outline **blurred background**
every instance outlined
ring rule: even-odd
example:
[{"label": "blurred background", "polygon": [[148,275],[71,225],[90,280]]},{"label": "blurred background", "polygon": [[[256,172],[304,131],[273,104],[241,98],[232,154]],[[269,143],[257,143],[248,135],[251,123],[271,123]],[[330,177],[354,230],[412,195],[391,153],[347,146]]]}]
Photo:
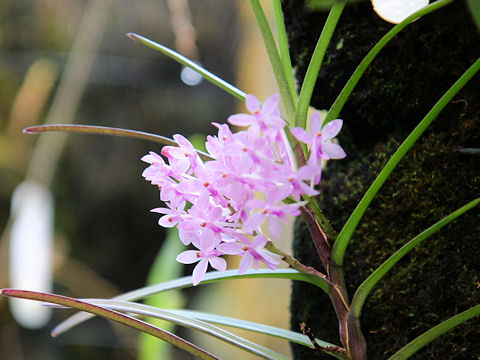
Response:
[{"label": "blurred background", "polygon": [[[61,0],[1,0],[0,8],[0,287],[19,287],[43,290],[76,297],[109,297],[144,286],[148,282],[188,274],[192,270],[165,266],[166,259],[156,261],[157,272],[149,271],[166,236],[165,231],[157,225],[158,215],[150,213],[150,209],[160,206],[157,189],[143,180],[141,174],[146,165],[139,159],[150,150],[160,152],[159,145],[136,140],[90,135],[45,134],[41,136],[21,134],[24,127],[44,123],[70,123],[122,127],[169,136],[178,133],[199,139],[215,131],[210,122],[224,122],[231,113],[245,110],[242,103],[206,81],[200,81],[170,59],[127,38],[125,33],[136,32],[174,49],[245,91],[265,100],[275,90],[273,78],[253,15],[247,1],[215,0]],[[92,320],[57,338],[50,338],[52,328],[69,315],[69,311],[9,303],[6,298],[0,298],[0,359],[30,360],[37,359],[189,359],[187,353],[159,349],[158,341],[140,339],[136,331],[98,319]],[[177,297],[179,305],[288,328],[289,282],[277,280],[269,281],[249,280],[204,286],[186,291]],[[255,357],[180,329],[181,334],[224,359],[247,359]],[[288,355],[290,347],[284,342],[239,331],[243,336]],[[289,252],[289,239],[279,246]],[[170,259],[183,249],[176,247]]]}]

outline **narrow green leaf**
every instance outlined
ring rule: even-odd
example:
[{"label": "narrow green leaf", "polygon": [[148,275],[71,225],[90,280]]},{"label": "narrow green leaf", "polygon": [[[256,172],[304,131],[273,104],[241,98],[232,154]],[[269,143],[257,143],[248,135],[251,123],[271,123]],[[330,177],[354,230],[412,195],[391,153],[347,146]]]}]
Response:
[{"label": "narrow green leaf", "polygon": [[126,315],[88,302],[88,301],[71,298],[63,296],[24,290],[6,289],[1,289],[1,295],[5,296],[39,301],[57,304],[67,307],[91,313],[128,326],[151,335],[168,342],[202,359],[219,359],[204,350],[194,345],[175,335],[158,328],[147,323]]},{"label": "narrow green leaf", "polygon": [[451,3],[454,0],[438,0],[416,12],[408,17],[400,23],[396,25],[380,39],[365,57],[355,70],[338,96],[328,112],[323,123],[324,125],[330,121],[335,119],[339,116],[342,109],[352,92],[368,67],[385,45],[402,30],[408,25],[423,16],[429,13],[439,9]]},{"label": "narrow green leaf", "polygon": [[[150,141],[170,146],[178,146],[178,144],[172,139],[162,136],[154,134],[133,130],[101,126],[83,125],[55,124],[50,125],[43,125],[28,127],[23,130],[24,133],[29,134],[34,134],[44,132],[62,131],[76,133],[83,133],[101,135],[107,135],[112,136],[133,138]],[[214,160],[211,156],[201,151],[197,150],[197,152],[203,161]]]},{"label": "narrow green leaf", "polygon": [[[312,348],[314,347],[308,336],[292,331],[253,322],[238,319],[214,314],[189,310],[168,310],[173,313],[183,315],[200,320],[220,325],[223,325],[240,329],[252,331],[258,333],[272,336]],[[323,348],[334,348],[336,345],[317,339],[315,339],[318,345]],[[342,356],[336,352],[325,349],[324,352],[340,359],[347,359],[347,356]]]},{"label": "narrow green leaf", "polygon": [[427,331],[405,346],[388,359],[391,360],[403,360],[407,359],[422,348],[434,340],[455,327],[475,317],[480,315],[480,303],[472,308],[469,309],[446,320]]},{"label": "narrow green leaf", "polygon": [[272,350],[254,343],[225,330],[199,320],[187,315],[172,311],[137,303],[124,301],[101,299],[88,299],[87,302],[113,310],[152,317],[173,322],[179,325],[187,327],[204,333],[217,338],[223,341],[242,349],[267,359],[286,359],[288,358]]},{"label": "narrow green leaf", "polygon": [[244,92],[215,75],[193,61],[174,51],[143,36],[133,33],[128,33],[127,36],[155,50],[159,51],[165,55],[168,56],[179,63],[192,69],[197,72],[203,77],[210,82],[234,96],[242,100],[245,100],[246,96]]},{"label": "narrow green leaf", "polygon": [[290,57],[289,48],[285,25],[281,4],[281,0],[273,0],[274,13],[280,54],[280,59],[284,75],[286,79],[291,98],[294,99],[294,106],[296,106],[297,96],[295,85],[294,75]]},{"label": "narrow green leaf", "polygon": [[[334,3],[336,1],[334,0],[307,0],[306,3],[307,8],[311,11],[326,10],[330,9]],[[347,0],[347,4],[353,3],[357,3],[363,1],[367,1],[365,0]]]},{"label": "narrow green leaf", "polygon": [[479,30],[480,30],[480,1],[478,0],[467,0],[467,3],[469,7],[471,15],[476,23]]},{"label": "narrow green leaf", "polygon": [[480,59],[478,59],[448,90],[433,107],[407,138],[400,146],[387,163],[358,204],[343,227],[334,244],[332,251],[332,261],[338,265],[343,265],[344,254],[354,232],[356,228],[373,198],[400,161],[437,116],[443,109],[463,87],[480,69]]},{"label": "narrow green leaf", "polygon": [[293,122],[296,104],[296,97],[292,98],[287,79],[287,76],[284,72],[280,58],[274,38],[266,17],[259,0],[250,0],[251,5],[258,23],[264,42],[271,65],[273,70],[286,113],[288,122],[291,126]]},{"label": "narrow green leaf", "polygon": [[336,26],[346,4],[346,0],[336,0],[331,9],[315,48],[304,79],[300,92],[297,110],[295,116],[295,125],[306,129],[306,122],[308,110],[319,72],[326,52]]},{"label": "narrow green leaf", "polygon": [[[254,278],[268,278],[287,279],[307,282],[318,286],[328,293],[328,283],[316,276],[299,272],[295,270],[285,269],[270,270],[268,269],[262,269],[258,270],[251,270],[242,275],[238,275],[238,270],[230,270],[223,272],[210,272],[205,275],[203,281],[199,284],[204,284],[224,280]],[[193,286],[191,276],[184,277],[159,284],[142,288],[125,293],[114,298],[115,300],[136,301],[161,292],[170,290],[186,288]],[[82,313],[78,313],[69,318],[53,329],[52,334],[57,336],[75,326],[93,317],[92,315]]]},{"label": "narrow green leaf", "polygon": [[415,237],[397,251],[382,264],[357,288],[352,301],[350,311],[358,318],[360,318],[363,306],[367,297],[373,288],[389,271],[399,261],[411,250],[435,233],[455,219],[480,203],[480,199],[479,197],[453,212],[424,231]]}]

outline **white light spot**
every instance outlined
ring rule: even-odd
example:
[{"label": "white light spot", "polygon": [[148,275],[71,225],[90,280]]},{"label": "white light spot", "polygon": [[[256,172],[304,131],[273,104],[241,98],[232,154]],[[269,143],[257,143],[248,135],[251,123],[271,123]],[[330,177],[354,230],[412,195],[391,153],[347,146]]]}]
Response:
[{"label": "white light spot", "polygon": [[201,75],[197,72],[188,67],[183,67],[183,68],[180,75],[182,81],[187,85],[191,86],[195,86],[199,84],[202,80],[203,79]]},{"label": "white light spot", "polygon": [[[25,181],[15,189],[12,199],[11,211],[13,222],[10,234],[10,248],[9,269],[10,287],[18,289],[46,292],[51,292],[51,267],[53,228],[53,199],[48,187],[33,181]],[[51,316],[51,310],[40,303],[28,300],[16,299],[10,299],[10,307],[15,320],[24,327],[32,329],[37,329],[45,326]]]},{"label": "white light spot", "polygon": [[391,23],[398,24],[406,18],[415,12],[425,7],[429,4],[429,0],[372,0],[372,4],[375,11],[380,17],[386,21]]}]

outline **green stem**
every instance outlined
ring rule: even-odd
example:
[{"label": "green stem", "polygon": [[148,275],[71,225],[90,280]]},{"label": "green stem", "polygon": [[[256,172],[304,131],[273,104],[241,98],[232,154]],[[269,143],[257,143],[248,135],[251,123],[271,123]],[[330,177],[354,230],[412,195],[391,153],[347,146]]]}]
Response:
[{"label": "green stem", "polygon": [[174,51],[143,36],[133,33],[128,33],[127,36],[134,40],[139,42],[155,50],[159,51],[168,56],[179,63],[185,66],[189,67],[200,74],[200,75],[220,88],[243,101],[245,100],[247,95],[244,92],[215,75],[193,61]]},{"label": "green stem", "polygon": [[342,229],[332,249],[332,261],[338,265],[343,265],[344,255],[353,234],[370,203],[383,184],[401,160],[418,139],[443,109],[465,85],[480,69],[480,59],[478,59],[470,67],[448,90],[433,107],[407,138],[400,146],[390,159],[362,198]]},{"label": "green stem", "polygon": [[333,228],[328,220],[323,213],[314,197],[311,197],[307,195],[302,196],[308,203],[315,216],[330,240],[335,241],[337,236],[336,232]]},{"label": "green stem", "polygon": [[333,4],[315,48],[305,76],[301,89],[299,97],[297,110],[295,116],[295,125],[306,129],[306,121],[308,109],[319,72],[328,46],[332,37],[335,28],[346,4],[346,0],[338,0]]},{"label": "green stem", "polygon": [[285,253],[279,249],[275,247],[271,241],[268,241],[265,246],[265,249],[275,254],[282,256],[282,260],[288,264],[292,268],[302,273],[316,276],[318,279],[318,283],[317,281],[318,286],[328,294],[330,291],[330,287],[332,284],[328,280],[325,274],[322,273],[311,267],[307,266],[303,264],[295,258]]},{"label": "green stem", "polygon": [[378,42],[369,52],[356,69],[338,96],[325,117],[323,124],[325,124],[332,120],[336,119],[339,115],[343,107],[357,84],[368,67],[378,54],[389,41],[408,25],[419,18],[425,15],[451,3],[454,0],[438,0],[408,17],[400,23],[396,25],[386,34]]},{"label": "green stem", "polygon": [[321,260],[327,274],[329,274],[330,259],[331,247],[328,236],[325,232],[323,228],[320,224],[317,218],[309,205],[302,207],[302,213],[303,219],[309,231],[314,244],[320,259]]},{"label": "green stem", "polygon": [[259,1],[260,0],[250,0],[251,5],[253,10],[262,35],[269,59],[271,64],[285,109],[288,123],[292,126],[296,107],[296,99],[292,97],[287,79],[288,75],[284,73],[282,62],[279,55],[273,35],[264,12]]},{"label": "green stem", "polygon": [[373,288],[389,271],[396,264],[411,250],[435,233],[455,219],[480,203],[480,199],[479,197],[453,212],[449,215],[436,223],[415,237],[397,251],[382,264],[359,286],[354,295],[351,306],[351,311],[356,317],[360,318],[363,307],[367,297]]},{"label": "green stem", "polygon": [[480,315],[480,303],[472,308],[467,310],[448,319],[437,325],[421,335],[401,349],[388,359],[390,360],[403,360],[407,359],[412,355],[431,342],[453,328],[475,317]]}]

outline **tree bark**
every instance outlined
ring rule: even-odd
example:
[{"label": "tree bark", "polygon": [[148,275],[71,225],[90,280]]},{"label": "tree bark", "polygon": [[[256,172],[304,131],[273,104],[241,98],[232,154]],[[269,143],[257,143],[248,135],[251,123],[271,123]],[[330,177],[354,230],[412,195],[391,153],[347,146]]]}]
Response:
[{"label": "tree bark", "polygon": [[[322,209],[338,232],[375,177],[401,143],[443,94],[480,55],[480,36],[463,1],[457,1],[409,25],[385,47],[368,69],[341,113],[345,125],[338,139],[349,156],[345,159],[329,163],[324,173],[319,200]],[[480,153],[466,149],[480,149],[480,81],[478,73],[442,112],[394,171],[368,209],[347,251],[344,271],[350,298],[359,284],[397,249],[426,228],[480,195]],[[361,324],[366,341],[369,359],[385,359],[428,329],[456,314],[480,303],[480,212],[475,208],[420,245],[398,264],[374,290],[364,308]],[[328,109],[358,64],[372,47],[392,26],[382,20],[374,13],[370,1],[346,6],[324,60],[311,104],[320,109]],[[340,345],[336,318],[328,297],[309,284],[293,283],[291,327],[299,332],[299,323],[305,322],[317,338]],[[320,12],[309,12],[300,0],[284,0],[283,5],[293,62],[299,83],[303,80],[309,61],[327,14]],[[478,317],[454,329],[418,352],[412,359],[478,359],[480,355],[480,321]],[[322,268],[309,235],[302,222],[295,229],[294,256],[307,265]],[[316,351],[292,345],[295,359],[331,359]]]}]

